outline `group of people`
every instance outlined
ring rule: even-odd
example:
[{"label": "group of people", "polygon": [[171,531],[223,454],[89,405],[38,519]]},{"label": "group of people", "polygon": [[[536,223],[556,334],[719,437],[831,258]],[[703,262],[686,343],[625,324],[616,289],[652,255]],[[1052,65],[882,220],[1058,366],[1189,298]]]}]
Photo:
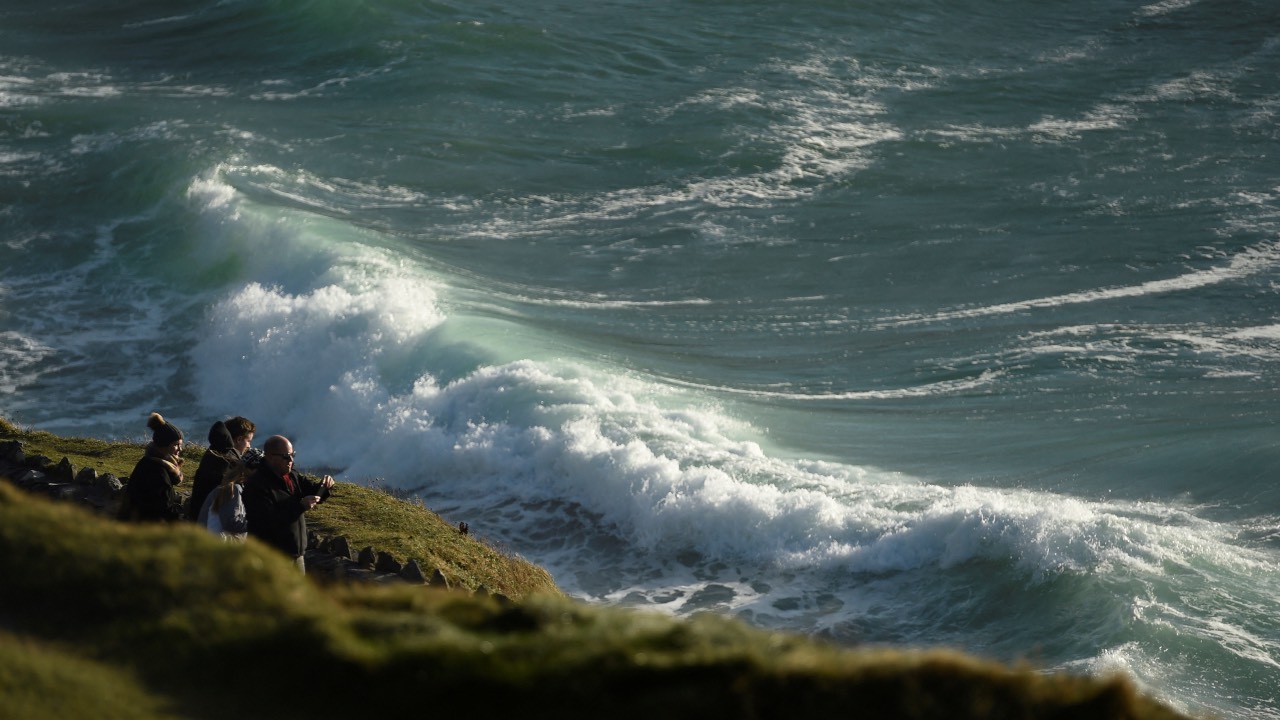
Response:
[{"label": "group of people", "polygon": [[294,471],[295,452],[290,439],[277,434],[266,439],[261,451],[251,447],[256,430],[255,423],[241,416],[215,422],[208,433],[209,445],[195,473],[189,502],[184,506],[175,488],[183,481],[182,464],[183,432],[154,411],[146,421],[153,437],[130,476],[119,515],[125,520],[171,522],[187,518],[227,539],[243,541],[250,535],[286,553],[305,572],[304,554],[307,542],[305,513],[329,497],[334,481],[330,475],[313,478]]}]

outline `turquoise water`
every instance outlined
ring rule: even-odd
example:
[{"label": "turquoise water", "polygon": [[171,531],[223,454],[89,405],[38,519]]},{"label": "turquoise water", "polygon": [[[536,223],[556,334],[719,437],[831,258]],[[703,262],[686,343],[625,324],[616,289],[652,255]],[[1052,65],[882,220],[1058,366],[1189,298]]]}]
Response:
[{"label": "turquoise water", "polygon": [[21,422],[60,432],[139,438],[155,409],[200,439],[214,419],[240,413],[295,440],[300,464],[411,488],[445,516],[546,566],[575,597],[684,615],[704,608],[848,644],[941,645],[1083,673],[1123,672],[1180,709],[1229,717],[1280,717],[1280,498],[1275,430],[1280,357],[1280,159],[1280,8],[1263,2],[1088,2],[1049,7],[991,2],[632,3],[206,2],[54,3],[0,7],[0,412]]}]

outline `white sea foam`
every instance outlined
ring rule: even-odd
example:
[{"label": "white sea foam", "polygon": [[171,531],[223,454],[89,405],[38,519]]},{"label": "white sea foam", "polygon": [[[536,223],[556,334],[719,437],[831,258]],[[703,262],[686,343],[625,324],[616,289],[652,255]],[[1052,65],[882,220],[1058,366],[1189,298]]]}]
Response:
[{"label": "white sea foam", "polygon": [[[395,184],[382,185],[362,180],[336,177],[324,177],[304,169],[288,171],[273,165],[257,164],[247,165],[231,160],[220,165],[213,174],[198,180],[187,192],[192,196],[205,196],[212,202],[224,203],[228,200],[227,193],[232,191],[231,178],[243,190],[265,193],[304,208],[312,208],[329,214],[346,215],[358,210],[366,211],[371,209],[413,207],[439,202],[447,207],[448,201],[434,201],[421,192]],[[251,133],[229,128],[226,132],[242,140],[259,141],[263,139]]]},{"label": "white sea foam", "polygon": [[[750,110],[730,135],[737,139],[737,152],[763,153],[775,159],[754,172],[690,178],[676,182],[575,196],[541,196],[524,198],[519,224],[501,214],[493,220],[476,225],[468,234],[478,237],[538,236],[577,226],[584,221],[630,220],[645,212],[683,207],[720,208],[759,208],[812,196],[831,183],[842,181],[875,162],[874,147],[903,137],[901,131],[886,119],[885,106],[874,98],[873,90],[890,85],[900,89],[911,80],[897,77],[875,83],[856,68],[840,67],[839,61],[817,54],[802,62],[776,64],[771,70],[792,75],[797,81],[786,89],[764,94],[755,89],[731,86],[706,89],[661,112],[670,113],[686,107],[715,108],[731,115]],[[760,117],[770,118],[759,127]]]},{"label": "white sea foam", "polygon": [[1039,143],[1066,143],[1076,141],[1085,133],[1121,130],[1139,117],[1135,104],[1142,97],[1130,97],[1100,103],[1075,117],[1046,116],[1026,126],[1003,127],[977,124],[961,125],[954,124],[920,131],[922,137],[939,138],[945,142],[959,141],[988,143],[1024,138]]},{"label": "white sea foam", "polygon": [[848,401],[902,399],[939,396],[967,392],[995,383],[1005,374],[1000,370],[984,370],[975,376],[886,390],[868,390],[822,393],[785,391],[754,388],[742,388],[715,386],[702,383],[694,383],[670,377],[667,381],[671,384],[732,395],[800,401]]},{"label": "white sea foam", "polygon": [[[0,394],[9,395],[16,393],[18,389],[35,381],[39,374],[36,369],[48,358],[56,353],[54,349],[38,340],[14,331],[0,332]],[[4,297],[4,288],[0,285],[0,298]]]},{"label": "white sea foam", "polygon": [[[309,270],[278,277],[279,286],[251,281],[214,305],[206,338],[194,349],[202,402],[209,410],[255,417],[264,431],[293,435],[303,464],[341,467],[354,478],[380,476],[421,490],[428,499],[533,552],[559,573],[562,585],[592,596],[617,597],[636,592],[671,597],[669,610],[679,611],[712,585],[744,609],[767,601],[769,594],[711,570],[716,563],[747,563],[761,571],[802,573],[801,587],[821,587],[834,573],[877,574],[953,568],[977,561],[1011,562],[1031,582],[1045,582],[1061,574],[1131,573],[1162,577],[1166,567],[1202,560],[1237,573],[1274,572],[1270,558],[1231,546],[1232,530],[1168,505],[1101,503],[1038,492],[938,485],[867,468],[771,458],[747,427],[717,409],[640,379],[602,372],[572,361],[491,361],[497,353],[469,346],[468,319],[446,317],[435,285],[413,267],[400,267],[370,248],[337,250],[311,235],[315,222],[296,226],[260,249],[270,257],[300,258]],[[654,563],[602,582],[594,571],[621,558],[599,554],[593,535],[618,538],[628,554],[640,552]],[[193,190],[212,211],[251,224],[237,198],[212,183]],[[653,568],[689,549],[700,556],[697,582],[679,572],[652,577]],[[544,527],[570,523],[576,532],[547,538]]]},{"label": "white sea foam", "polygon": [[66,71],[56,72],[37,64],[0,57],[0,108],[27,108],[42,105],[50,100],[126,98],[132,96],[165,97],[227,97],[233,92],[224,86],[181,83],[171,76],[140,82],[132,82],[115,77],[105,72],[93,70]]},{"label": "white sea foam", "polygon": [[1280,243],[1266,242],[1245,249],[1230,258],[1225,264],[1168,278],[1141,283],[1136,285],[1101,288],[1051,296],[971,308],[962,308],[926,315],[887,318],[877,323],[881,327],[892,327],[1023,312],[1034,309],[1108,301],[1117,299],[1186,291],[1240,279],[1268,271],[1280,264]]},{"label": "white sea foam", "polygon": [[127,29],[133,29],[158,25],[182,22],[194,16],[190,14],[177,15],[135,22],[125,23],[120,26]]},{"label": "white sea foam", "polygon": [[1122,127],[1136,118],[1134,111],[1126,106],[1108,103],[1097,106],[1078,118],[1045,117],[1029,126],[1028,130],[1035,135],[1041,135],[1057,141],[1074,139],[1083,133],[1104,130],[1114,130]]},{"label": "white sea foam", "polygon": [[143,143],[159,140],[172,140],[183,125],[182,122],[160,121],[131,129],[125,132],[106,132],[73,136],[71,140],[70,154],[75,155],[105,153],[116,149],[122,145]]},{"label": "white sea foam", "polygon": [[[1231,329],[1201,325],[1135,325],[1101,324],[1097,325],[1076,325],[1029,333],[1016,341],[996,359],[989,357],[968,357],[965,361],[985,365],[993,362],[1002,367],[1015,366],[1042,358],[1060,357],[1073,362],[1083,361],[1104,363],[1112,367],[1138,368],[1181,367],[1193,366],[1202,368],[1207,377],[1224,378],[1250,378],[1262,376],[1268,365],[1280,362],[1280,327],[1264,326]],[[1223,365],[1237,361],[1244,365]]]},{"label": "white sea foam", "polygon": [[[236,198],[236,190],[230,185],[213,175],[206,175],[195,179],[186,191],[187,197],[198,201],[206,211],[230,207]],[[238,219],[238,214],[232,213],[228,219],[233,220]]]},{"label": "white sea foam", "polygon": [[[305,98],[321,97],[334,90],[344,88],[349,85],[354,85],[383,74],[389,71],[402,61],[396,59],[384,65],[349,74],[339,74],[321,81],[311,86],[291,91],[279,90],[261,91],[253,94],[249,97],[254,100],[275,101],[290,101]],[[260,82],[265,86],[275,88],[283,88],[293,84],[287,80],[275,78]]]},{"label": "white sea foam", "polygon": [[[15,274],[5,281],[5,302],[21,308],[27,332],[7,363],[10,370],[18,366],[20,372],[8,374],[9,411],[43,415],[48,395],[78,398],[75,409],[61,426],[65,428],[86,424],[100,432],[115,433],[128,425],[110,425],[122,414],[136,423],[135,406],[155,406],[157,390],[175,372],[168,361],[156,359],[179,351],[182,341],[171,329],[175,324],[169,312],[181,318],[199,299],[168,292],[153,275],[120,273],[115,266],[123,256],[119,234],[151,219],[148,213],[112,218],[83,233],[50,230],[12,239],[23,252],[47,251],[46,244],[65,249],[66,262],[41,273]],[[106,287],[94,281],[104,275],[114,280]]]},{"label": "white sea foam", "polygon": [[[771,453],[760,432],[706,399],[722,389],[661,384],[580,359],[508,352],[503,346],[532,347],[525,328],[451,312],[451,289],[421,266],[394,259],[341,223],[288,210],[258,207],[214,176],[192,184],[190,199],[222,237],[204,253],[251,253],[260,261],[211,308],[202,341],[192,350],[201,405],[210,415],[242,413],[257,420],[263,435],[282,431],[294,438],[302,465],[340,468],[347,479],[378,477],[419,491],[433,507],[472,524],[476,531],[534,554],[566,589],[584,597],[616,600],[639,597],[677,614],[711,606],[742,612],[801,615],[817,595],[831,594],[845,603],[875,603],[874,592],[900,592],[892,579],[995,562],[1030,586],[1063,578],[1143,578],[1144,582],[1173,583],[1193,568],[1226,578],[1275,573],[1273,557],[1235,546],[1236,530],[1173,504],[1105,502],[1038,491],[948,485],[863,466],[784,459]],[[1076,339],[1127,331],[1080,326],[1034,337],[1033,346],[1077,348]],[[1276,330],[1260,326],[1231,333],[1204,333],[1203,342],[1266,343]],[[1175,288],[1254,269],[1238,255]],[[989,375],[890,393],[944,393],[994,380]],[[900,612],[946,601],[944,586]],[[1251,261],[1265,267],[1274,248],[1257,249]]]},{"label": "white sea foam", "polygon": [[1170,14],[1197,4],[1198,0],[1161,0],[1163,1],[1140,7],[1135,13],[1136,15],[1148,17],[1158,16]]},{"label": "white sea foam", "polygon": [[[577,503],[642,546],[663,546],[672,538],[688,539],[709,502],[722,500],[737,508],[697,541],[705,551],[742,552],[752,541],[749,528],[787,507],[785,525],[797,537],[837,509],[827,494],[750,481],[779,472],[755,442],[734,438],[750,431],[714,410],[691,410],[689,401],[670,398],[667,391],[637,380],[601,374],[573,362],[488,362],[493,353],[468,348],[470,334],[443,315],[429,278],[393,266],[371,249],[339,251],[310,236],[314,225],[281,231],[259,250],[269,258],[287,256],[312,269],[277,277],[278,286],[253,281],[214,305],[205,338],[194,351],[201,400],[210,410],[258,417],[264,432],[290,432],[307,462],[343,467],[358,477],[383,476],[408,484],[423,484],[459,503],[501,507],[511,499],[528,506],[551,499]],[[209,180],[192,187],[210,213],[254,225],[242,202]]]},{"label": "white sea foam", "polygon": [[0,108],[14,108],[35,105],[41,102],[40,96],[28,91],[30,81],[24,78],[0,77]]}]

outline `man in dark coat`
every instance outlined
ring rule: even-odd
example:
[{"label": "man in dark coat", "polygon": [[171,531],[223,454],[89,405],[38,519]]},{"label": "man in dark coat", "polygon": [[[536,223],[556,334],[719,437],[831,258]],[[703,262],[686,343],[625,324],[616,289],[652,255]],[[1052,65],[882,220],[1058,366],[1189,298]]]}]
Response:
[{"label": "man in dark coat", "polygon": [[265,454],[263,462],[245,482],[243,498],[248,520],[250,535],[280,550],[293,559],[301,570],[305,572],[304,554],[307,546],[307,535],[305,513],[328,497],[334,481],[328,474],[318,480],[301,475],[293,470],[294,455],[293,446],[287,438],[278,435],[268,438],[263,447]]}]

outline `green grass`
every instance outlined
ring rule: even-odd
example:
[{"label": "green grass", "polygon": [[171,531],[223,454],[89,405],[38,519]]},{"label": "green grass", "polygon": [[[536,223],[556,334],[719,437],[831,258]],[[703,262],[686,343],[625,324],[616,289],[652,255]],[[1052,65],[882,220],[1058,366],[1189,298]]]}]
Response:
[{"label": "green grass", "polygon": [[535,592],[559,592],[552,577],[545,569],[463,534],[454,526],[421,504],[398,499],[380,490],[347,483],[337,483],[332,497],[308,514],[308,526],[323,534],[346,536],[354,551],[369,546],[388,552],[403,562],[414,558],[428,575],[437,567],[443,571],[451,585],[476,590],[481,586],[512,598],[519,598]]},{"label": "green grass", "polygon": [[75,647],[61,647],[56,644],[0,631],[0,718],[74,718],[78,720],[165,720],[182,717],[166,709],[168,702],[164,697],[148,692],[133,673],[104,662],[80,657]]},{"label": "green grass", "polygon": [[[25,493],[0,480],[0,718],[370,718],[427,716],[447,712],[479,717],[628,719],[850,717],[885,718],[1175,719],[1181,716],[1140,693],[1123,677],[1091,678],[998,664],[943,649],[932,651],[836,648],[804,637],[761,631],[729,618],[704,613],[687,620],[575,602],[556,592],[528,592],[513,604],[482,595],[407,585],[317,585],[299,573],[286,558],[258,543],[227,544],[195,526],[129,525]],[[385,492],[342,486],[329,523],[377,524],[346,517],[368,507],[393,527],[368,536],[371,542],[404,535],[444,562],[454,550],[433,548],[427,510],[409,502],[396,512]],[[485,553],[441,520],[443,538],[472,558]]]},{"label": "green grass", "polygon": [[[145,444],[134,442],[108,442],[100,439],[80,437],[64,437],[43,431],[22,428],[6,419],[0,417],[0,440],[16,439],[22,442],[24,451],[28,456],[41,455],[49,457],[56,462],[66,456],[76,468],[91,467],[101,473],[111,473],[119,477],[126,477],[141,457]],[[189,482],[205,448],[189,444],[184,448],[185,476]]]},{"label": "green grass", "polygon": [[[346,482],[336,484],[333,496],[308,514],[308,528],[327,536],[346,536],[354,552],[369,545],[404,562],[414,558],[428,576],[438,567],[452,585],[474,591],[481,586],[514,599],[538,592],[559,593],[551,575],[543,568],[458,531],[456,527],[420,503],[401,500],[382,490]],[[0,418],[0,440],[19,439],[27,455],[43,455],[57,462],[66,456],[75,468],[87,467],[126,478],[144,451],[145,443],[109,442],[91,438],[62,437],[46,432],[23,429]],[[206,447],[187,442],[183,449],[185,485],[178,489],[187,491]]]}]

